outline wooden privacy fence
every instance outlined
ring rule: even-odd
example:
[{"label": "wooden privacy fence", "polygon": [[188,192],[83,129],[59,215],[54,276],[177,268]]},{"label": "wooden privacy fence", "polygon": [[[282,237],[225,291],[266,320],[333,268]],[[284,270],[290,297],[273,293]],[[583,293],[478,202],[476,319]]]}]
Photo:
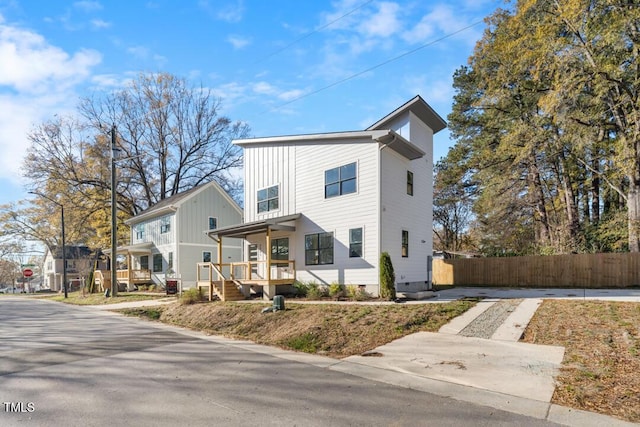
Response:
[{"label": "wooden privacy fence", "polygon": [[605,253],[601,254],[587,254],[490,258],[448,259],[433,259],[433,284],[438,285],[462,285],[506,287],[533,287],[596,288],[600,287],[617,288],[640,286],[640,253]]}]

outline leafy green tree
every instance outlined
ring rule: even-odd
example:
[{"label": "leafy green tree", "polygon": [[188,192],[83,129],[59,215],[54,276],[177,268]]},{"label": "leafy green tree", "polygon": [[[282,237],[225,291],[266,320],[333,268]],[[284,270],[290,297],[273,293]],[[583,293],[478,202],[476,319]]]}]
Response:
[{"label": "leafy green tree", "polygon": [[602,219],[618,217],[616,213],[625,208],[628,214],[628,248],[637,252],[640,233],[640,125],[638,89],[639,85],[638,53],[640,10],[636,5],[607,0],[568,0],[563,2],[540,0],[516,1],[511,11],[499,10],[487,19],[488,26],[467,66],[457,71],[454,77],[454,87],[457,91],[449,121],[458,151],[465,153],[457,167],[467,168],[478,189],[473,195],[473,208],[486,252],[514,254],[531,253],[559,253],[621,246],[617,244],[599,245],[592,240],[603,233],[596,232]]}]

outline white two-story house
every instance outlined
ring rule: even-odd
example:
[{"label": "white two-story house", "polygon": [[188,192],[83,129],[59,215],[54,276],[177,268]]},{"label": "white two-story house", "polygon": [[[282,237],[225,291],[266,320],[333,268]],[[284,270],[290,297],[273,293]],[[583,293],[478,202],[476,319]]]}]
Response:
[{"label": "white two-story house", "polygon": [[233,141],[244,149],[244,222],[210,231],[209,236],[218,241],[231,237],[244,239],[244,263],[233,267],[233,279],[238,286],[250,284],[262,286],[266,296],[273,297],[278,285],[291,284],[294,280],[364,286],[373,295],[379,294],[379,259],[382,252],[389,252],[394,266],[398,291],[413,292],[430,289],[430,263],[432,252],[433,135],[446,127],[446,123],[419,95],[362,131],[268,137]]},{"label": "white two-story house", "polygon": [[[216,243],[207,237],[207,232],[242,221],[242,210],[238,205],[217,183],[212,181],[165,199],[125,222],[131,229],[130,245],[117,248],[118,257],[122,258],[117,271],[117,281],[131,290],[137,285],[146,284],[159,284],[163,286],[167,278],[178,278],[183,288],[195,287],[199,262],[218,262],[217,257],[219,253]],[[225,262],[242,260],[242,241],[231,239],[224,243]],[[105,283],[104,288],[109,287],[109,273],[103,271],[100,276]],[[108,255],[111,250],[104,250]]]},{"label": "white two-story house", "polygon": [[[77,290],[86,284],[87,277],[89,277],[91,272],[96,268],[96,264],[100,265],[100,260],[96,252],[84,245],[66,245],[66,273],[68,290]],[[47,288],[53,291],[60,291],[64,289],[64,279],[65,272],[63,266],[63,256],[62,247],[46,248],[43,260],[43,288]]]}]

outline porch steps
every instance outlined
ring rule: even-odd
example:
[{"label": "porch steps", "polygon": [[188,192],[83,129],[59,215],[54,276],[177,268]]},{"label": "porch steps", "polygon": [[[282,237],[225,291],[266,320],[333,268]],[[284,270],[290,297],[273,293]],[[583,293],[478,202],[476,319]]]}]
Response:
[{"label": "porch steps", "polygon": [[224,299],[222,296],[222,292],[217,292],[218,285],[216,285],[216,292],[223,301],[233,301],[244,300],[245,298],[244,296],[238,288],[235,282],[230,280],[225,280],[223,285],[224,287]]},{"label": "porch steps", "polygon": [[[225,280],[222,285],[220,281],[215,281],[211,282],[207,281],[199,281],[196,285],[200,288],[209,288],[211,285],[213,288],[213,292],[220,300],[225,301],[237,301],[246,299],[238,288],[235,282],[230,280]],[[224,293],[222,287],[220,286],[224,286]]]}]

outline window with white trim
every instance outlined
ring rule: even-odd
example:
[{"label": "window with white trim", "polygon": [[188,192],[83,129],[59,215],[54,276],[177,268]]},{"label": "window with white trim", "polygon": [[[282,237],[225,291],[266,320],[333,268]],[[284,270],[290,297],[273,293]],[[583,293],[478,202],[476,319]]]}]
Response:
[{"label": "window with white trim", "polygon": [[163,261],[162,254],[154,254],[153,257],[153,272],[162,272],[163,268]]},{"label": "window with white trim", "polygon": [[413,172],[409,171],[407,171],[407,194],[413,196],[414,188]]},{"label": "window with white trim", "polygon": [[409,255],[409,232],[406,230],[402,230],[402,236],[401,253],[402,257],[408,257]]},{"label": "window with white trim", "polygon": [[279,209],[279,186],[275,185],[264,189],[258,190],[257,195],[257,212],[260,213]]},{"label": "window with white trim", "polygon": [[144,224],[139,224],[135,226],[135,231],[136,239],[139,240],[143,240],[144,238]]},{"label": "window with white trim", "polygon": [[217,217],[210,217],[208,218],[209,224],[209,230],[213,230],[217,229]]},{"label": "window with white trim", "polygon": [[169,217],[164,217],[161,219],[160,232],[162,234],[167,233],[170,231],[171,227],[171,218]]},{"label": "window with white trim", "polygon": [[349,257],[353,258],[362,257],[363,253],[363,228],[355,228],[349,230]]}]

